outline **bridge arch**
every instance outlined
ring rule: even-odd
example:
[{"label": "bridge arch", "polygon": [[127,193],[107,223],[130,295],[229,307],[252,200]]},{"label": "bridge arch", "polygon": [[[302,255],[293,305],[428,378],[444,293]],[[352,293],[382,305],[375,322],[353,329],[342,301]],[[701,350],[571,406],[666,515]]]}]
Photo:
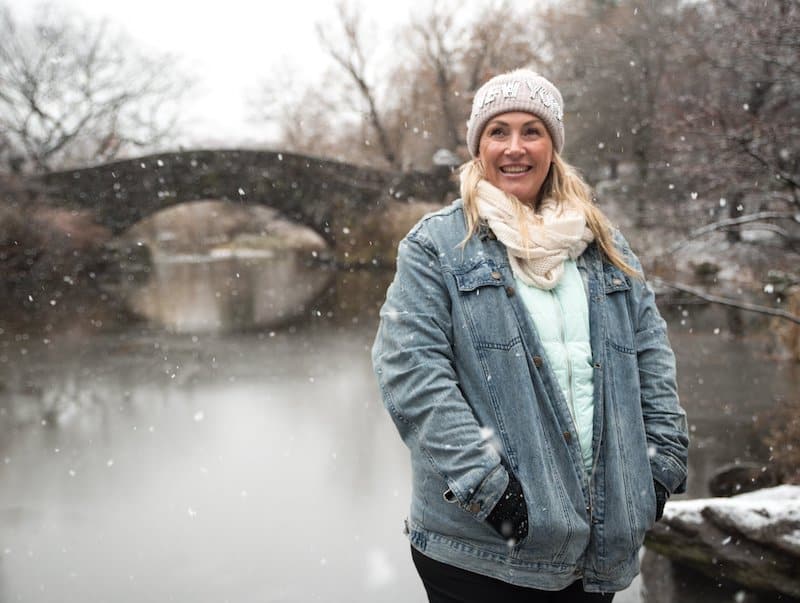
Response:
[{"label": "bridge arch", "polygon": [[233,203],[264,205],[276,209],[289,218],[314,229],[334,247],[344,227],[358,224],[367,217],[381,211],[390,200],[408,201],[414,199],[441,201],[455,190],[448,168],[433,172],[394,172],[374,169],[303,155],[273,151],[235,150],[200,150],[158,154],[75,170],[51,173],[41,177],[50,198],[65,206],[88,210],[98,223],[119,234],[149,215],[174,205],[199,199],[217,199]]}]

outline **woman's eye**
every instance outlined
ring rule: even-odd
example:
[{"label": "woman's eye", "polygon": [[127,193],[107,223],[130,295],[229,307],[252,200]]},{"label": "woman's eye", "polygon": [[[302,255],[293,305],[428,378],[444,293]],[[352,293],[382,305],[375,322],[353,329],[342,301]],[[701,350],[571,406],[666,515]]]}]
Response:
[{"label": "woman's eye", "polygon": [[489,135],[493,137],[496,136],[500,136],[504,134],[504,130],[501,128],[493,128],[491,129],[490,130]]},{"label": "woman's eye", "polygon": [[524,135],[529,137],[533,136],[537,136],[541,135],[540,129],[536,128],[529,128],[524,131]]}]

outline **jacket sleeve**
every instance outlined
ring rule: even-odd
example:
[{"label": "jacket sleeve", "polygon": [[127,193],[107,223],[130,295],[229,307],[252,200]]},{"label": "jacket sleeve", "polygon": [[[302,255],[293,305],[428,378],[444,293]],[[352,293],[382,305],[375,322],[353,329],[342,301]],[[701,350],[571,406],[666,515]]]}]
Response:
[{"label": "jacket sleeve", "polygon": [[479,521],[484,520],[506,489],[509,479],[498,452],[481,433],[480,425],[461,391],[454,365],[451,302],[437,254],[418,228],[399,244],[397,270],[380,313],[380,323],[372,354],[374,367],[384,403],[404,442],[418,458],[426,459],[447,484],[445,499],[458,503]]},{"label": "jacket sleeve", "polygon": [[[686,484],[688,452],[688,435],[685,412],[680,405],[677,386],[675,357],[667,335],[667,325],[657,309],[653,290],[644,279],[633,279],[632,292],[632,316],[639,375],[643,418],[649,449],[650,464],[654,479],[670,493],[686,492]],[[623,240],[623,253],[630,264],[643,274],[640,262]]]}]

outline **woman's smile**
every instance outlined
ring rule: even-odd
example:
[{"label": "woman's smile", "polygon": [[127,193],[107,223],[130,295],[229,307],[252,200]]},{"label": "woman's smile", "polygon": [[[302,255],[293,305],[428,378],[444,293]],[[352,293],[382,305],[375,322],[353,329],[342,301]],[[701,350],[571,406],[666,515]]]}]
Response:
[{"label": "woman's smile", "polygon": [[502,166],[500,169],[504,174],[512,176],[522,174],[530,171],[532,167],[524,165],[509,165],[507,166]]}]

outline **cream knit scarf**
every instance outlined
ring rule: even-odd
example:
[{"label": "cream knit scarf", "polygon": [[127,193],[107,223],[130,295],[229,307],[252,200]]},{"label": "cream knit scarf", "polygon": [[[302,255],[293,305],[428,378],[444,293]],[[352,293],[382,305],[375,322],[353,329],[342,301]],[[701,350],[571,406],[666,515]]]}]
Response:
[{"label": "cream knit scarf", "polygon": [[562,202],[559,207],[553,199],[544,199],[537,213],[527,206],[523,207],[522,225],[510,198],[502,191],[485,180],[481,180],[477,187],[477,206],[480,217],[484,219],[500,241],[506,246],[513,274],[527,284],[546,290],[555,288],[564,273],[564,263],[567,258],[577,259],[594,238],[592,231],[588,228],[584,214],[575,202]]}]

